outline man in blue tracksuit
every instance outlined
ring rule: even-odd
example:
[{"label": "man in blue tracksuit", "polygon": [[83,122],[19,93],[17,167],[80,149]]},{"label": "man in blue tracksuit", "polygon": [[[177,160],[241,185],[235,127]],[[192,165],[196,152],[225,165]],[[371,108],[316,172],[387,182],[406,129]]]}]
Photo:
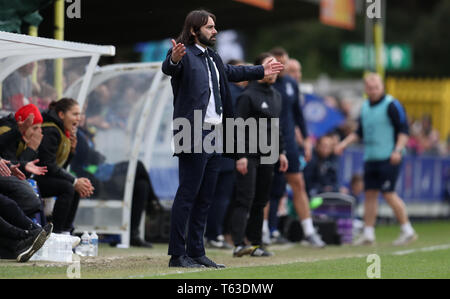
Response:
[{"label": "man in blue tracksuit", "polygon": [[[282,71],[273,86],[282,95],[282,109],[280,117],[280,124],[285,145],[286,154],[289,166],[285,174],[275,170],[271,195],[270,213],[276,213],[279,200],[283,197],[287,182],[293,191],[293,203],[296,211],[301,221],[302,228],[304,235],[304,242],[316,248],[322,248],[326,245],[314,228],[309,205],[309,199],[306,190],[300,159],[301,155],[298,144],[296,140],[296,128],[299,129],[304,140],[305,156],[305,160],[309,162],[311,155],[311,142],[308,137],[308,133],[300,104],[300,94],[298,82],[284,71]],[[286,65],[289,59],[288,53],[282,48],[275,48],[270,52],[277,60]]]},{"label": "man in blue tracksuit", "polygon": [[359,245],[369,245],[375,242],[374,226],[376,221],[378,202],[379,191],[393,210],[396,217],[401,226],[401,233],[398,239],[394,241],[394,245],[404,245],[416,240],[417,236],[409,221],[404,203],[395,191],[396,181],[398,177],[403,153],[408,140],[409,129],[406,114],[400,102],[390,95],[385,94],[383,82],[380,76],[372,73],[365,77],[365,88],[368,99],[362,105],[359,128],[356,132],[349,135],[336,147],[336,153],[340,154],[348,145],[361,139],[364,145],[364,181],[365,187],[364,220],[365,224],[363,235],[354,244]]}]

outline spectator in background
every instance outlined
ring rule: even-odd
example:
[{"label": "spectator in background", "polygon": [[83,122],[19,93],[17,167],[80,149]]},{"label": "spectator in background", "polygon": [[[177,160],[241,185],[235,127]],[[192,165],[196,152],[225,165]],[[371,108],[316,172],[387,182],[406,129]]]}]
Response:
[{"label": "spectator in background", "polygon": [[425,113],[421,120],[421,138],[419,139],[422,144],[423,154],[435,155],[439,155],[439,132],[433,128],[431,115]]},{"label": "spectator in background", "polygon": [[34,89],[33,92],[33,101],[35,104],[39,109],[41,111],[47,110],[50,103],[57,100],[57,93],[55,89],[50,85],[44,82],[43,81],[40,85],[40,90],[38,91]]},{"label": "spectator in background", "polygon": [[430,155],[440,155],[445,153],[444,148],[440,143],[439,132],[432,127],[432,117],[428,114],[424,114],[421,119],[416,121],[412,122],[411,127],[411,140],[408,141],[408,148],[412,154],[423,155],[421,154]]},{"label": "spectator in background", "polygon": [[107,114],[110,108],[108,104],[111,102],[111,92],[106,84],[102,84],[97,87],[89,96],[88,101],[88,106],[89,108],[86,112],[86,121],[88,126],[94,126],[99,129],[109,129],[111,126],[107,120],[106,121]]},{"label": "spectator in background", "polygon": [[[213,200],[208,214],[205,235],[207,247],[229,249],[233,247],[226,241],[231,241],[230,239],[226,240],[224,234],[229,235],[230,231],[229,228],[230,224],[228,220],[230,219],[228,209],[231,197],[233,197],[235,181],[235,161],[230,158],[221,156],[220,159],[220,170],[217,184],[214,193]],[[234,82],[230,83],[229,87],[231,95],[231,99],[234,111],[236,109],[236,103],[237,99],[244,89],[248,84],[248,81],[243,81],[241,82]],[[227,63],[234,66],[244,65],[244,61],[232,60]]]},{"label": "spectator in background", "polygon": [[[298,82],[282,71],[273,87],[282,95],[282,109],[280,117],[280,124],[285,142],[286,155],[289,163],[289,167],[285,174],[278,171],[276,166],[271,195],[271,207],[274,207],[270,213],[275,213],[275,220],[279,201],[284,195],[286,188],[286,180],[292,189],[294,195],[293,200],[295,209],[300,218],[306,242],[315,247],[320,248],[326,246],[320,236],[314,229],[310,211],[309,200],[305,186],[304,177],[301,169],[300,160],[301,154],[299,150],[299,145],[296,141],[295,127],[299,127],[304,140],[305,160],[309,161],[311,157],[312,143],[308,135],[304,118],[300,105],[300,94]],[[286,65],[289,58],[288,54],[283,48],[275,48],[270,52],[274,57],[283,64]],[[273,224],[269,224],[270,229],[276,229],[277,225]]]},{"label": "spectator in background", "polygon": [[7,109],[15,111],[21,107],[30,103],[31,102],[33,85],[31,75],[35,66],[34,62],[25,65],[21,67],[6,78],[2,83],[2,91],[3,109]]},{"label": "spectator in background", "polygon": [[318,194],[326,192],[339,192],[338,179],[338,160],[334,153],[334,142],[331,136],[326,135],[319,138],[311,160],[304,169],[305,180],[309,196],[312,197]]},{"label": "spectator in background", "polygon": [[385,199],[392,209],[401,227],[401,235],[394,241],[393,245],[404,245],[416,240],[417,236],[409,221],[404,202],[395,191],[396,182],[399,174],[404,150],[408,140],[408,123],[404,109],[398,101],[389,95],[385,94],[383,81],[379,75],[372,73],[365,77],[365,90],[369,98],[364,103],[361,110],[360,124],[357,132],[349,135],[336,147],[336,153],[341,154],[346,147],[357,140],[362,139],[364,146],[364,175],[365,195],[364,218],[365,225],[363,235],[356,241],[354,245],[369,245],[375,243],[375,227],[378,203],[378,197],[380,190]]}]

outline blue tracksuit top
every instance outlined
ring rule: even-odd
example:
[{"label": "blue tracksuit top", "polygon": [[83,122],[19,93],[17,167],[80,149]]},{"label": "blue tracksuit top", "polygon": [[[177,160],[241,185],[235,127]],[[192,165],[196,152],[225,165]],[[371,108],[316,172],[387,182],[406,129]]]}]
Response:
[{"label": "blue tracksuit top", "polygon": [[283,76],[279,76],[273,87],[282,95],[282,109],[280,117],[280,124],[287,152],[294,148],[297,149],[298,147],[295,140],[295,126],[299,127],[304,138],[308,137],[307,130],[300,103],[300,93],[298,85],[295,79],[287,75]]}]

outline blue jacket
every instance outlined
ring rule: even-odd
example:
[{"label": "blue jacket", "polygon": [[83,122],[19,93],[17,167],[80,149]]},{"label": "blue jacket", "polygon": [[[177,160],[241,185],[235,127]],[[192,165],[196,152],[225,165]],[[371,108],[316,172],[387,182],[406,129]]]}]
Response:
[{"label": "blue jacket", "polygon": [[[209,86],[208,67],[203,52],[193,44],[186,46],[186,54],[178,64],[174,65],[170,63],[171,50],[169,50],[166,58],[162,65],[162,69],[163,73],[172,77],[171,81],[174,98],[174,108],[173,119],[180,118],[188,119],[193,130],[194,124],[194,110],[202,110],[202,124],[204,120],[211,92]],[[219,55],[208,47],[209,53],[217,67],[220,77],[220,92],[222,101],[223,113],[223,121],[225,122],[227,118],[234,118],[234,113],[229,86],[229,82],[238,82],[243,81],[258,80],[264,78],[264,68],[261,66],[234,66],[223,63]],[[224,136],[226,136],[225,127],[227,127],[224,122]],[[191,147],[193,150],[193,138],[191,138]],[[226,146],[226,142],[224,142],[224,153]],[[177,130],[172,133],[176,134]]]},{"label": "blue jacket", "polygon": [[300,93],[298,84],[293,78],[288,75],[283,76],[279,76],[273,86],[281,95],[283,105],[280,120],[280,124],[287,152],[289,152],[298,147],[298,146],[295,140],[295,127],[298,126],[304,138],[308,138],[308,134],[305,120],[301,109],[300,98]]}]

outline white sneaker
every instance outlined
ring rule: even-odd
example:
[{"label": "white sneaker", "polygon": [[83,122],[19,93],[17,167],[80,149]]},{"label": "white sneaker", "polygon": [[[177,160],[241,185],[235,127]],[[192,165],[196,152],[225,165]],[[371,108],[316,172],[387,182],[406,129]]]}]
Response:
[{"label": "white sneaker", "polygon": [[359,236],[353,243],[354,246],[370,246],[375,244],[375,239],[371,239],[367,237],[363,234]]},{"label": "white sneaker", "polygon": [[305,236],[301,243],[302,244],[308,246],[310,246],[316,248],[324,248],[326,245],[326,243],[322,240],[320,235],[318,233],[314,233],[308,236]]},{"label": "white sneaker", "polygon": [[208,239],[207,243],[206,243],[209,248],[222,248],[223,246],[223,241],[209,240]]},{"label": "white sneaker", "polygon": [[418,239],[418,235],[415,232],[408,234],[402,232],[398,238],[392,243],[395,246],[400,246],[407,245],[417,240]]}]

